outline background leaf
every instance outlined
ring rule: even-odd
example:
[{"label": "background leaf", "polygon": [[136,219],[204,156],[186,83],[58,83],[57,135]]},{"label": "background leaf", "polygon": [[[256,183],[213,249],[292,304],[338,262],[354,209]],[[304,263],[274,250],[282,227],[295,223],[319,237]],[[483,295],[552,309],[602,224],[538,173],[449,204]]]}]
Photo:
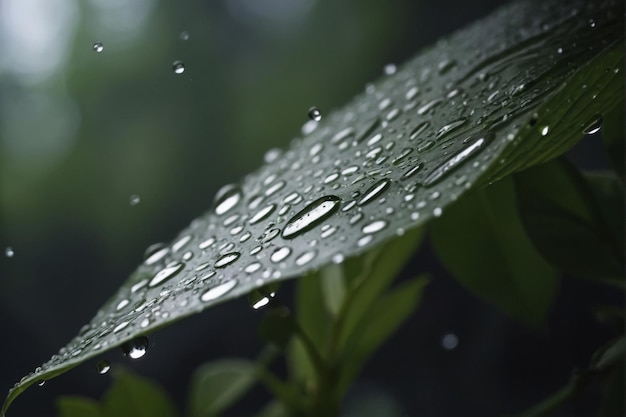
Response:
[{"label": "background leaf", "polygon": [[516,210],[514,189],[511,179],[505,179],[478,191],[454,204],[442,218],[432,224],[432,242],[437,253],[443,263],[462,284],[481,297],[496,305],[500,309],[531,326],[538,327],[544,324],[557,289],[557,277],[554,271],[535,250],[525,233]]},{"label": "background leaf", "polygon": [[58,415],[60,417],[103,417],[103,415],[98,402],[88,398],[73,396],[64,396],[57,399],[56,404]]},{"label": "background leaf", "polygon": [[515,176],[518,206],[526,232],[537,249],[552,265],[573,276],[612,280],[616,286],[622,284],[624,272],[623,217],[623,193],[618,179],[614,176],[594,176],[591,181],[583,177],[573,165],[561,160],[534,167]]},{"label": "background leaf", "polygon": [[200,367],[194,374],[190,388],[190,395],[188,408],[190,417],[205,417],[218,415],[244,395],[253,385],[256,381],[256,364],[247,360],[235,359],[224,359],[219,361],[206,364]]},{"label": "background leaf", "polygon": [[447,206],[472,188],[549,159],[565,151],[580,137],[582,125],[592,116],[612,110],[623,96],[623,77],[619,70],[623,63],[623,3],[607,1],[593,7],[584,2],[554,2],[512,4],[429,49],[367,89],[344,108],[323,118],[304,138],[295,140],[291,148],[237,185],[226,187],[218,194],[213,209],[183,230],[170,246],[154,251],[75,339],[38,371],[26,377],[9,395],[2,412],[25,387],[79,363],[132,338],[274,281],[298,276],[333,261],[339,262],[443,213]]}]

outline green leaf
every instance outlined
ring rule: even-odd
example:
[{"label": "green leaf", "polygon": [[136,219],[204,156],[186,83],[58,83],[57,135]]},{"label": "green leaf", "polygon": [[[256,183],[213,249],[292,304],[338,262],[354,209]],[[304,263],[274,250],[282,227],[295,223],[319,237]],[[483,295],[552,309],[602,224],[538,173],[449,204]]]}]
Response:
[{"label": "green leaf", "polygon": [[332,316],[336,316],[339,314],[346,292],[344,276],[344,269],[342,264],[330,264],[320,270],[320,277],[325,304],[329,312]]},{"label": "green leaf", "polygon": [[554,271],[535,250],[525,234],[515,207],[515,198],[512,180],[506,179],[474,193],[451,207],[443,217],[432,225],[432,242],[439,257],[456,279],[472,291],[495,305],[505,312],[534,327],[538,327],[543,324],[553,300],[557,286],[557,279]]},{"label": "green leaf", "polygon": [[204,364],[195,371],[191,381],[188,407],[189,417],[205,417],[218,415],[242,397],[253,386],[257,379],[256,374],[256,364],[250,361],[238,359],[224,359],[216,362]]},{"label": "green leaf", "polygon": [[608,153],[609,159],[614,170],[621,182],[624,183],[624,160],[625,150],[624,146],[626,139],[624,112],[625,105],[623,95],[621,102],[606,114],[603,121],[601,133]]},{"label": "green leaf", "polygon": [[177,417],[178,413],[167,393],[160,387],[146,378],[135,375],[124,369],[118,368],[113,371],[114,381],[113,385],[107,392],[102,401],[102,409],[104,417]]},{"label": "green leaf", "polygon": [[601,371],[605,370],[618,364],[626,357],[626,338],[623,336],[612,341],[594,354],[590,368],[594,370]]},{"label": "green leaf", "polygon": [[612,280],[618,285],[623,285],[624,268],[623,219],[623,193],[615,176],[594,176],[589,180],[585,178],[570,164],[562,160],[534,167],[515,176],[518,206],[526,232],[537,249],[549,263],[570,275],[588,278]]},{"label": "green leaf", "polygon": [[98,402],[95,400],[87,398],[74,396],[64,396],[56,399],[56,404],[57,412],[59,417],[103,417],[103,415]]},{"label": "green leaf", "polygon": [[[549,0],[542,2],[513,3],[428,49],[377,82],[338,111],[328,114],[306,137],[297,139],[279,158],[246,177],[240,184],[223,188],[212,209],[181,232],[171,244],[150,255],[84,329],[63,351],[19,383],[6,399],[2,413],[21,391],[39,379],[47,379],[101,353],[104,343],[110,349],[143,334],[274,281],[301,276],[324,265],[356,256],[410,228],[426,223],[473,188],[559,155],[580,139],[583,124],[595,114],[604,114],[616,107],[623,97],[623,3],[614,0],[591,5],[584,1]],[[158,306],[160,315],[150,313]]]},{"label": "green leaf", "polygon": [[416,308],[420,300],[424,288],[428,281],[425,277],[418,277],[400,284],[380,297],[362,319],[350,338],[339,362],[341,365],[338,386],[338,399],[343,395],[369,356],[405,321]]},{"label": "green leaf", "polygon": [[294,321],[288,309],[284,308],[276,308],[267,312],[262,321],[259,328],[259,335],[266,341],[272,343],[279,348],[284,349],[296,330]]}]

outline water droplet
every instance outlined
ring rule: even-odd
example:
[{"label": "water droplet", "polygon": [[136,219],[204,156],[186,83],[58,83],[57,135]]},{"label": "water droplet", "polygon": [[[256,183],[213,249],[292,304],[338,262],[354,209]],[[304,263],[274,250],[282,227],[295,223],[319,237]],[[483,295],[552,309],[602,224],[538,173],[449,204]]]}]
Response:
[{"label": "water droplet", "polygon": [[436,183],[462,164],[469,158],[483,148],[488,139],[493,137],[493,133],[488,133],[483,135],[479,135],[479,138],[470,145],[444,162],[432,171],[423,181],[423,185],[427,187]]},{"label": "water droplet", "polygon": [[379,232],[384,229],[387,225],[387,221],[383,220],[377,220],[363,226],[361,231],[365,234],[373,234]]},{"label": "water droplet", "polygon": [[221,256],[215,263],[214,266],[216,269],[221,268],[223,268],[231,264],[237,260],[240,256],[241,254],[238,252],[231,252]]},{"label": "water droplet", "polygon": [[280,157],[282,153],[281,149],[275,148],[273,148],[269,150],[264,154],[264,162],[268,164],[270,164],[274,162]]},{"label": "water droplet", "polygon": [[221,188],[217,193],[215,199],[215,206],[214,210],[217,215],[222,215],[233,209],[242,199],[243,195],[241,188],[237,185],[233,184],[229,184]]},{"label": "water droplet", "polygon": [[174,243],[173,245],[172,243],[172,252],[176,252],[183,248],[184,247],[191,241],[192,237],[192,235],[185,235]]},{"label": "water droplet", "polygon": [[150,287],[154,287],[170,279],[179,273],[183,269],[185,264],[181,262],[175,262],[169,265],[157,272],[148,285]]},{"label": "water droplet", "polygon": [[299,266],[303,266],[307,264],[313,260],[316,256],[317,252],[314,250],[310,251],[305,252],[296,258],[295,263]]},{"label": "water droplet", "polygon": [[467,122],[467,118],[461,118],[445,125],[440,129],[439,130],[436,135],[437,140],[439,140],[443,137],[447,135],[451,132],[457,129],[462,126]]},{"label": "water droplet", "polygon": [[9,258],[12,258],[15,254],[14,249],[11,247],[6,247],[5,250],[5,256]]},{"label": "water droplet", "polygon": [[357,204],[360,206],[363,206],[369,203],[382,194],[389,186],[391,182],[389,179],[381,179],[369,188],[363,195]]},{"label": "water droplet", "polygon": [[285,246],[274,251],[270,257],[270,260],[274,263],[279,263],[286,259],[291,253],[291,249],[289,247]]},{"label": "water droplet", "polygon": [[440,98],[438,98],[432,100],[425,104],[417,110],[417,114],[419,115],[423,115],[438,105],[444,100]]},{"label": "water droplet", "polygon": [[251,225],[253,225],[265,219],[270,216],[271,213],[276,209],[276,205],[275,204],[271,204],[267,206],[260,210],[250,218],[249,223]]},{"label": "water droplet", "polygon": [[237,281],[233,279],[234,280],[227,281],[212,288],[208,290],[201,295],[201,301],[206,302],[214,300],[219,298],[229,292],[237,285]]},{"label": "water droplet", "polygon": [[308,117],[312,120],[318,122],[321,120],[322,116],[321,112],[318,108],[313,106],[314,107],[310,107],[308,111]]},{"label": "water droplet", "polygon": [[260,262],[253,262],[245,267],[244,270],[247,273],[253,273],[260,269],[261,269],[262,265]]},{"label": "water droplet", "polygon": [[282,180],[277,182],[267,189],[264,194],[267,196],[270,196],[280,190],[286,185],[286,181]]},{"label": "water droplet", "polygon": [[172,70],[173,70],[175,74],[181,74],[185,72],[185,64],[181,61],[174,61],[172,65]]},{"label": "water droplet", "polygon": [[97,363],[96,368],[97,372],[102,375],[108,373],[111,368],[110,362],[107,360],[102,360]]},{"label": "water droplet", "polygon": [[419,162],[404,173],[401,178],[403,180],[407,179],[415,174],[420,171],[423,167],[424,166],[423,162]]},{"label": "water droplet", "polygon": [[93,50],[98,53],[101,53],[104,49],[104,47],[102,43],[98,41],[93,44]]},{"label": "water droplet", "polygon": [[116,307],[116,311],[120,311],[121,310],[130,304],[130,301],[127,299],[123,299],[118,303]]},{"label": "water droplet", "polygon": [[341,200],[339,197],[332,195],[327,195],[312,202],[295,215],[288,221],[283,230],[282,235],[283,239],[292,239],[302,234],[311,229],[332,215],[339,207]]},{"label": "water droplet", "polygon": [[149,342],[148,338],[145,336],[140,336],[122,344],[121,348],[124,355],[129,357],[132,359],[138,359],[142,357],[146,354],[148,348]]},{"label": "water droplet", "polygon": [[419,123],[410,133],[409,139],[412,140],[416,139],[421,133],[423,133],[430,124],[430,122],[426,121]]},{"label": "water droplet", "polygon": [[592,135],[600,131],[602,123],[603,120],[601,115],[597,114],[588,122],[585,124],[585,128],[583,130],[583,134],[588,135]]},{"label": "water droplet", "polygon": [[212,246],[215,244],[215,237],[210,237],[208,238],[199,244],[199,248],[203,250]]},{"label": "water droplet", "polygon": [[407,101],[411,101],[412,100],[416,97],[419,92],[419,88],[415,86],[413,86],[406,92],[405,97]]},{"label": "water droplet", "polygon": [[388,63],[390,64],[385,65],[384,70],[385,75],[392,75],[396,73],[397,69],[396,65],[392,63]]},{"label": "water droplet", "polygon": [[458,338],[455,334],[451,333],[448,333],[442,337],[441,344],[443,348],[444,349],[448,351],[455,349],[458,345]]},{"label": "water droplet", "polygon": [[190,39],[190,35],[188,31],[182,31],[179,36],[179,39],[183,41],[186,41]]},{"label": "water droplet", "polygon": [[438,207],[437,207],[433,209],[433,216],[436,217],[440,217],[443,213],[443,212],[442,208]]},{"label": "water droplet", "polygon": [[152,265],[163,259],[167,254],[169,252],[169,248],[163,243],[156,243],[149,246],[146,250],[144,254],[144,261],[146,265]]},{"label": "water droplet", "polygon": [[38,382],[37,380],[37,385],[40,387],[44,386],[46,381],[44,380],[39,380]]},{"label": "water droplet", "polygon": [[452,59],[444,59],[443,61],[439,62],[438,67],[438,69],[439,73],[443,75],[456,66],[456,61]]},{"label": "water droplet", "polygon": [[549,126],[544,126],[541,131],[541,135],[543,136],[547,136],[549,132]]},{"label": "water droplet", "polygon": [[129,202],[131,206],[135,206],[139,204],[141,200],[139,195],[135,194],[134,194],[130,196]]}]

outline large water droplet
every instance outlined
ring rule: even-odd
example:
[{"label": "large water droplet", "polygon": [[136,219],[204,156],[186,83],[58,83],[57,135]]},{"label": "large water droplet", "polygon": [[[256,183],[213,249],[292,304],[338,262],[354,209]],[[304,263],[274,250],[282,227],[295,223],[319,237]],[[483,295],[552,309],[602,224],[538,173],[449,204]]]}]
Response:
[{"label": "large water droplet", "polygon": [[233,280],[228,281],[218,285],[208,290],[201,295],[201,301],[206,302],[214,300],[219,298],[229,292],[237,285],[237,281],[233,279]]},{"label": "large water droplet", "polygon": [[181,61],[174,61],[172,65],[172,69],[175,74],[181,74],[185,72],[185,64]]},{"label": "large water droplet", "polygon": [[234,184],[230,184],[221,188],[216,195],[215,200],[215,208],[214,210],[217,215],[222,215],[233,209],[242,199],[243,195],[242,191],[240,187]]},{"label": "large water droplet", "polygon": [[381,179],[369,188],[363,195],[357,204],[361,206],[368,204],[381,195],[389,186],[391,182],[389,179]]},{"label": "large water droplet", "polygon": [[308,117],[312,120],[318,122],[321,120],[322,116],[321,112],[318,108],[313,106],[314,107],[310,107],[308,111]]},{"label": "large water droplet", "polygon": [[423,185],[428,187],[438,182],[462,164],[473,155],[481,150],[485,145],[488,139],[493,137],[493,133],[487,133],[482,135],[470,145],[447,160],[432,171],[423,181]]},{"label": "large water droplet", "polygon": [[93,44],[93,50],[98,53],[101,53],[104,49],[104,47],[102,43],[98,41]]},{"label": "large water droplet", "polygon": [[142,357],[146,354],[148,348],[149,342],[148,338],[145,336],[140,336],[122,344],[121,348],[124,355],[129,357],[132,359],[138,359]]},{"label": "large water droplet", "polygon": [[603,120],[601,115],[598,114],[593,116],[591,120],[585,124],[585,126],[583,130],[583,134],[588,135],[592,135],[600,131],[602,123]]},{"label": "large water droplet", "polygon": [[223,268],[231,264],[237,260],[240,256],[241,254],[238,252],[231,252],[221,256],[215,263],[214,266],[216,269],[219,268]]},{"label": "large water droplet", "polygon": [[311,229],[332,215],[339,207],[341,200],[339,197],[332,195],[327,195],[316,200],[309,204],[289,220],[283,230],[282,235],[283,239],[292,239]]},{"label": "large water droplet", "polygon": [[152,279],[148,285],[150,287],[154,287],[170,279],[180,272],[184,267],[184,263],[180,262],[175,262],[170,264],[158,272]]},{"label": "large water droplet", "polygon": [[108,373],[111,368],[110,362],[107,360],[102,360],[97,363],[96,368],[97,372],[102,375]]}]

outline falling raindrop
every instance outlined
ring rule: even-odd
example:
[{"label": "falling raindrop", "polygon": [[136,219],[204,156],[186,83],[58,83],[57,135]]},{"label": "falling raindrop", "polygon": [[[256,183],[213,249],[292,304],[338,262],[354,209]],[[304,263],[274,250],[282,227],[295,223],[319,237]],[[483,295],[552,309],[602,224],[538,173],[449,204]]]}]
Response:
[{"label": "falling raindrop", "polygon": [[450,351],[454,349],[458,346],[459,341],[457,336],[455,334],[451,333],[447,333],[442,337],[441,342],[443,349]]},{"label": "falling raindrop", "polygon": [[111,368],[110,362],[107,360],[102,360],[97,363],[96,368],[97,372],[102,375],[108,373]]},{"label": "falling raindrop", "polygon": [[190,39],[190,35],[188,31],[182,31],[179,36],[179,39],[183,41],[186,41]]},{"label": "falling raindrop", "polygon": [[98,53],[101,53],[104,49],[104,47],[102,43],[98,41],[93,44],[93,50]]},{"label": "falling raindrop", "polygon": [[321,120],[322,116],[321,112],[317,107],[313,106],[314,107],[310,107],[308,111],[308,117],[312,120],[318,122]]},{"label": "falling raindrop", "polygon": [[146,354],[148,348],[149,342],[148,338],[145,336],[139,336],[129,341],[124,343],[120,346],[124,355],[129,357],[132,359],[138,359],[142,357]]},{"label": "falling raindrop", "polygon": [[583,130],[583,134],[588,135],[592,135],[600,131],[602,123],[603,120],[601,115],[597,114],[596,114],[590,121],[586,123],[584,128]]},{"label": "falling raindrop", "polygon": [[175,74],[181,74],[185,72],[185,65],[182,61],[176,60],[178,61],[174,61],[172,65],[172,69]]},{"label": "falling raindrop", "polygon": [[327,195],[316,200],[309,204],[289,220],[283,229],[282,236],[285,239],[292,239],[302,234],[311,229],[332,215],[339,207],[341,200],[339,197],[332,195]]},{"label": "falling raindrop", "polygon": [[135,206],[139,204],[141,200],[139,195],[135,194],[134,194],[130,196],[129,202],[131,206]]},{"label": "falling raindrop", "polygon": [[14,250],[11,246],[5,248],[5,256],[9,258],[12,258],[15,254]]}]

